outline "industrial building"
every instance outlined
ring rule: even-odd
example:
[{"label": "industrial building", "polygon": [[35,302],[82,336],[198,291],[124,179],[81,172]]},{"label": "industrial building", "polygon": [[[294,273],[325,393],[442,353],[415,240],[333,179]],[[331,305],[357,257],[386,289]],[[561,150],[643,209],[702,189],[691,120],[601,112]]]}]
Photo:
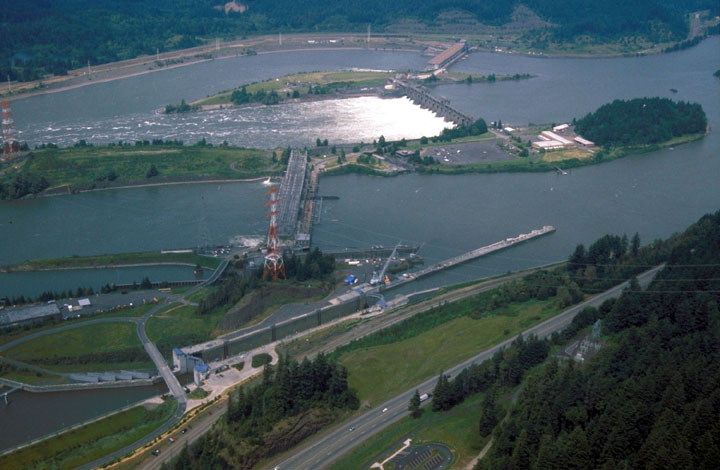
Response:
[{"label": "industrial building", "polygon": [[566,148],[561,142],[553,140],[543,140],[537,141],[532,143],[532,147],[539,150],[541,149],[547,151],[560,150]]},{"label": "industrial building", "polygon": [[47,304],[10,308],[6,308],[0,311],[0,326],[10,326],[29,322],[38,321],[50,318],[61,318],[61,313],[56,303],[54,302]]},{"label": "industrial building", "polygon": [[466,54],[469,48],[465,41],[462,41],[455,44],[446,50],[432,58],[428,63],[428,68],[432,70],[437,70],[445,67],[454,61]]},{"label": "industrial building", "polygon": [[571,141],[553,132],[549,131],[542,131],[540,135],[545,137],[551,141],[555,141],[561,143],[565,147],[572,147],[575,145]]},{"label": "industrial building", "polygon": [[595,145],[594,142],[587,140],[580,136],[577,136],[573,139],[577,142],[584,146],[593,146]]}]

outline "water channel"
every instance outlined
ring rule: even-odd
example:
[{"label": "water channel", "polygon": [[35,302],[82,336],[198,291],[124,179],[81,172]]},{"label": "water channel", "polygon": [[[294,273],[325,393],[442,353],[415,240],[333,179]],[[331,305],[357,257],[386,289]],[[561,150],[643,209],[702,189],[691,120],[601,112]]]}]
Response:
[{"label": "water channel", "polygon": [[[639,233],[644,243],[671,235],[720,206],[720,137],[716,131],[694,143],[571,171],[567,176],[550,173],[441,176],[413,174],[390,178],[349,175],[321,179],[321,194],[340,196],[338,201],[326,201],[320,223],[314,229],[314,243],[323,248],[391,245],[400,240],[422,244],[421,253],[429,263],[549,224],[556,226],[558,232],[412,284],[413,290],[457,282],[565,259],[577,243],[588,243],[607,233]],[[197,246],[202,240],[219,245],[243,235],[261,236],[265,229],[263,187],[257,183],[168,186],[96,192],[0,204],[1,264],[33,258]],[[689,50],[657,56],[603,59],[536,58],[475,52],[452,70],[477,73],[529,73],[536,76],[529,80],[440,86],[435,91],[469,114],[513,124],[568,121],[616,98],[663,96],[701,103],[713,128],[720,123],[720,81],[713,76],[720,39],[716,36]],[[44,128],[71,128],[51,135],[55,140],[94,139],[96,123],[126,122],[132,114],[140,121],[164,104],[200,96],[241,83],[298,70],[297,52],[221,60],[13,102],[18,127],[25,129],[23,137],[47,138]],[[302,52],[304,70],[324,70],[355,66],[380,69],[420,67],[426,60],[418,54],[364,51],[338,51],[333,54]],[[335,129],[336,121],[327,117],[315,121],[317,127],[300,136],[287,129],[290,111],[280,109],[271,124],[262,124],[292,145],[306,145]],[[10,284],[10,275],[0,275],[0,290],[47,289],[56,279],[27,276],[19,286]],[[76,405],[59,407],[48,405],[48,413],[63,413],[66,422],[82,419]],[[253,132],[237,132],[232,142],[250,146],[258,138]],[[36,422],[41,435],[55,428],[50,419]],[[363,112],[371,117],[376,108],[370,100]],[[256,119],[256,107],[246,111]],[[204,125],[211,132],[210,118]]]}]

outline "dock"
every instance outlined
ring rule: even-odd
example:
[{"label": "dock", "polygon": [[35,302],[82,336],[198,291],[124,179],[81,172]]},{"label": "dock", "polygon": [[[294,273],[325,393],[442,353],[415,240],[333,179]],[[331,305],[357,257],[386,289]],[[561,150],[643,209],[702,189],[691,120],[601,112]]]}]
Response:
[{"label": "dock", "polygon": [[516,237],[507,238],[492,244],[465,253],[432,265],[416,272],[410,273],[410,277],[395,280],[383,289],[384,290],[398,286],[422,277],[430,275],[438,272],[478,258],[545,235],[552,233],[556,230],[553,226],[547,225],[539,229],[534,230],[526,234],[521,234]]}]

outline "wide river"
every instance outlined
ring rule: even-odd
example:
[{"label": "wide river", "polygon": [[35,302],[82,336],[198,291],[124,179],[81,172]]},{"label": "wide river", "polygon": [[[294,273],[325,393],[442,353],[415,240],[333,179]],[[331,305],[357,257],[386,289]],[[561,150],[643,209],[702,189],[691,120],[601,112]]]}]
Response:
[{"label": "wide river", "polygon": [[[322,178],[320,194],[340,196],[338,201],[326,201],[320,223],[314,227],[313,242],[322,248],[392,245],[400,240],[422,244],[421,255],[432,262],[549,224],[556,226],[557,233],[476,261],[416,283],[411,289],[442,285],[556,261],[567,257],[577,243],[588,243],[607,233],[639,233],[644,243],[681,231],[705,213],[720,209],[720,136],[715,132],[695,143],[571,171],[567,176],[553,173],[442,176],[413,174],[390,178],[350,175]],[[427,59],[416,53],[376,51],[311,51],[271,54],[214,61],[15,101],[13,107],[17,127],[30,145],[51,141],[66,144],[82,138],[96,143],[154,137],[177,138],[190,142],[204,137],[217,144],[224,140],[245,146],[310,145],[319,137],[339,141],[370,140],[378,136],[418,136],[443,127],[436,117],[399,99],[387,104],[372,98],[352,103],[320,102],[168,117],[155,113],[164,104],[194,99],[241,84],[301,70],[326,70],[353,67],[401,70],[422,67]],[[223,244],[243,236],[261,237],[266,229],[263,206],[265,189],[258,183],[202,184],[113,190],[0,204],[0,264],[35,258],[196,246],[203,242]],[[657,56],[601,59],[538,58],[476,52],[453,67],[455,71],[478,73],[531,73],[535,78],[514,82],[461,84],[440,86],[435,91],[472,116],[514,124],[561,122],[582,116],[614,98],[658,96],[701,103],[713,128],[720,124],[720,80],[714,77],[720,38],[714,37],[689,50]],[[87,284],[81,279],[65,280],[66,275],[0,275],[0,295],[34,294],[47,289],[61,290]],[[102,282],[112,282],[117,273],[87,277]],[[35,423],[33,427],[47,433],[55,425]],[[125,402],[110,400],[105,410]],[[0,422],[5,422],[7,410],[0,409]],[[2,436],[0,448],[13,444]]]}]

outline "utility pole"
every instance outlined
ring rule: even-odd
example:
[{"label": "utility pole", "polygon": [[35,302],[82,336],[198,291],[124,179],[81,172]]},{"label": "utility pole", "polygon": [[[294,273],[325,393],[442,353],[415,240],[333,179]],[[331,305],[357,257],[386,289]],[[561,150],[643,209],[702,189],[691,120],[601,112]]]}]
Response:
[{"label": "utility pole", "polygon": [[159,58],[159,48],[156,48],[156,61],[160,62],[158,61],[160,60]]},{"label": "utility pole", "polygon": [[369,44],[370,42],[371,30],[371,26],[372,25],[368,24],[367,36],[367,40],[365,41]]},{"label": "utility pole", "polygon": [[216,38],[216,51],[220,50],[219,49],[219,38]]},{"label": "utility pole", "polygon": [[91,71],[90,64],[90,60],[88,60],[88,77],[90,77]]},{"label": "utility pole", "polygon": [[282,34],[280,31],[279,36],[279,45],[282,46]]}]

